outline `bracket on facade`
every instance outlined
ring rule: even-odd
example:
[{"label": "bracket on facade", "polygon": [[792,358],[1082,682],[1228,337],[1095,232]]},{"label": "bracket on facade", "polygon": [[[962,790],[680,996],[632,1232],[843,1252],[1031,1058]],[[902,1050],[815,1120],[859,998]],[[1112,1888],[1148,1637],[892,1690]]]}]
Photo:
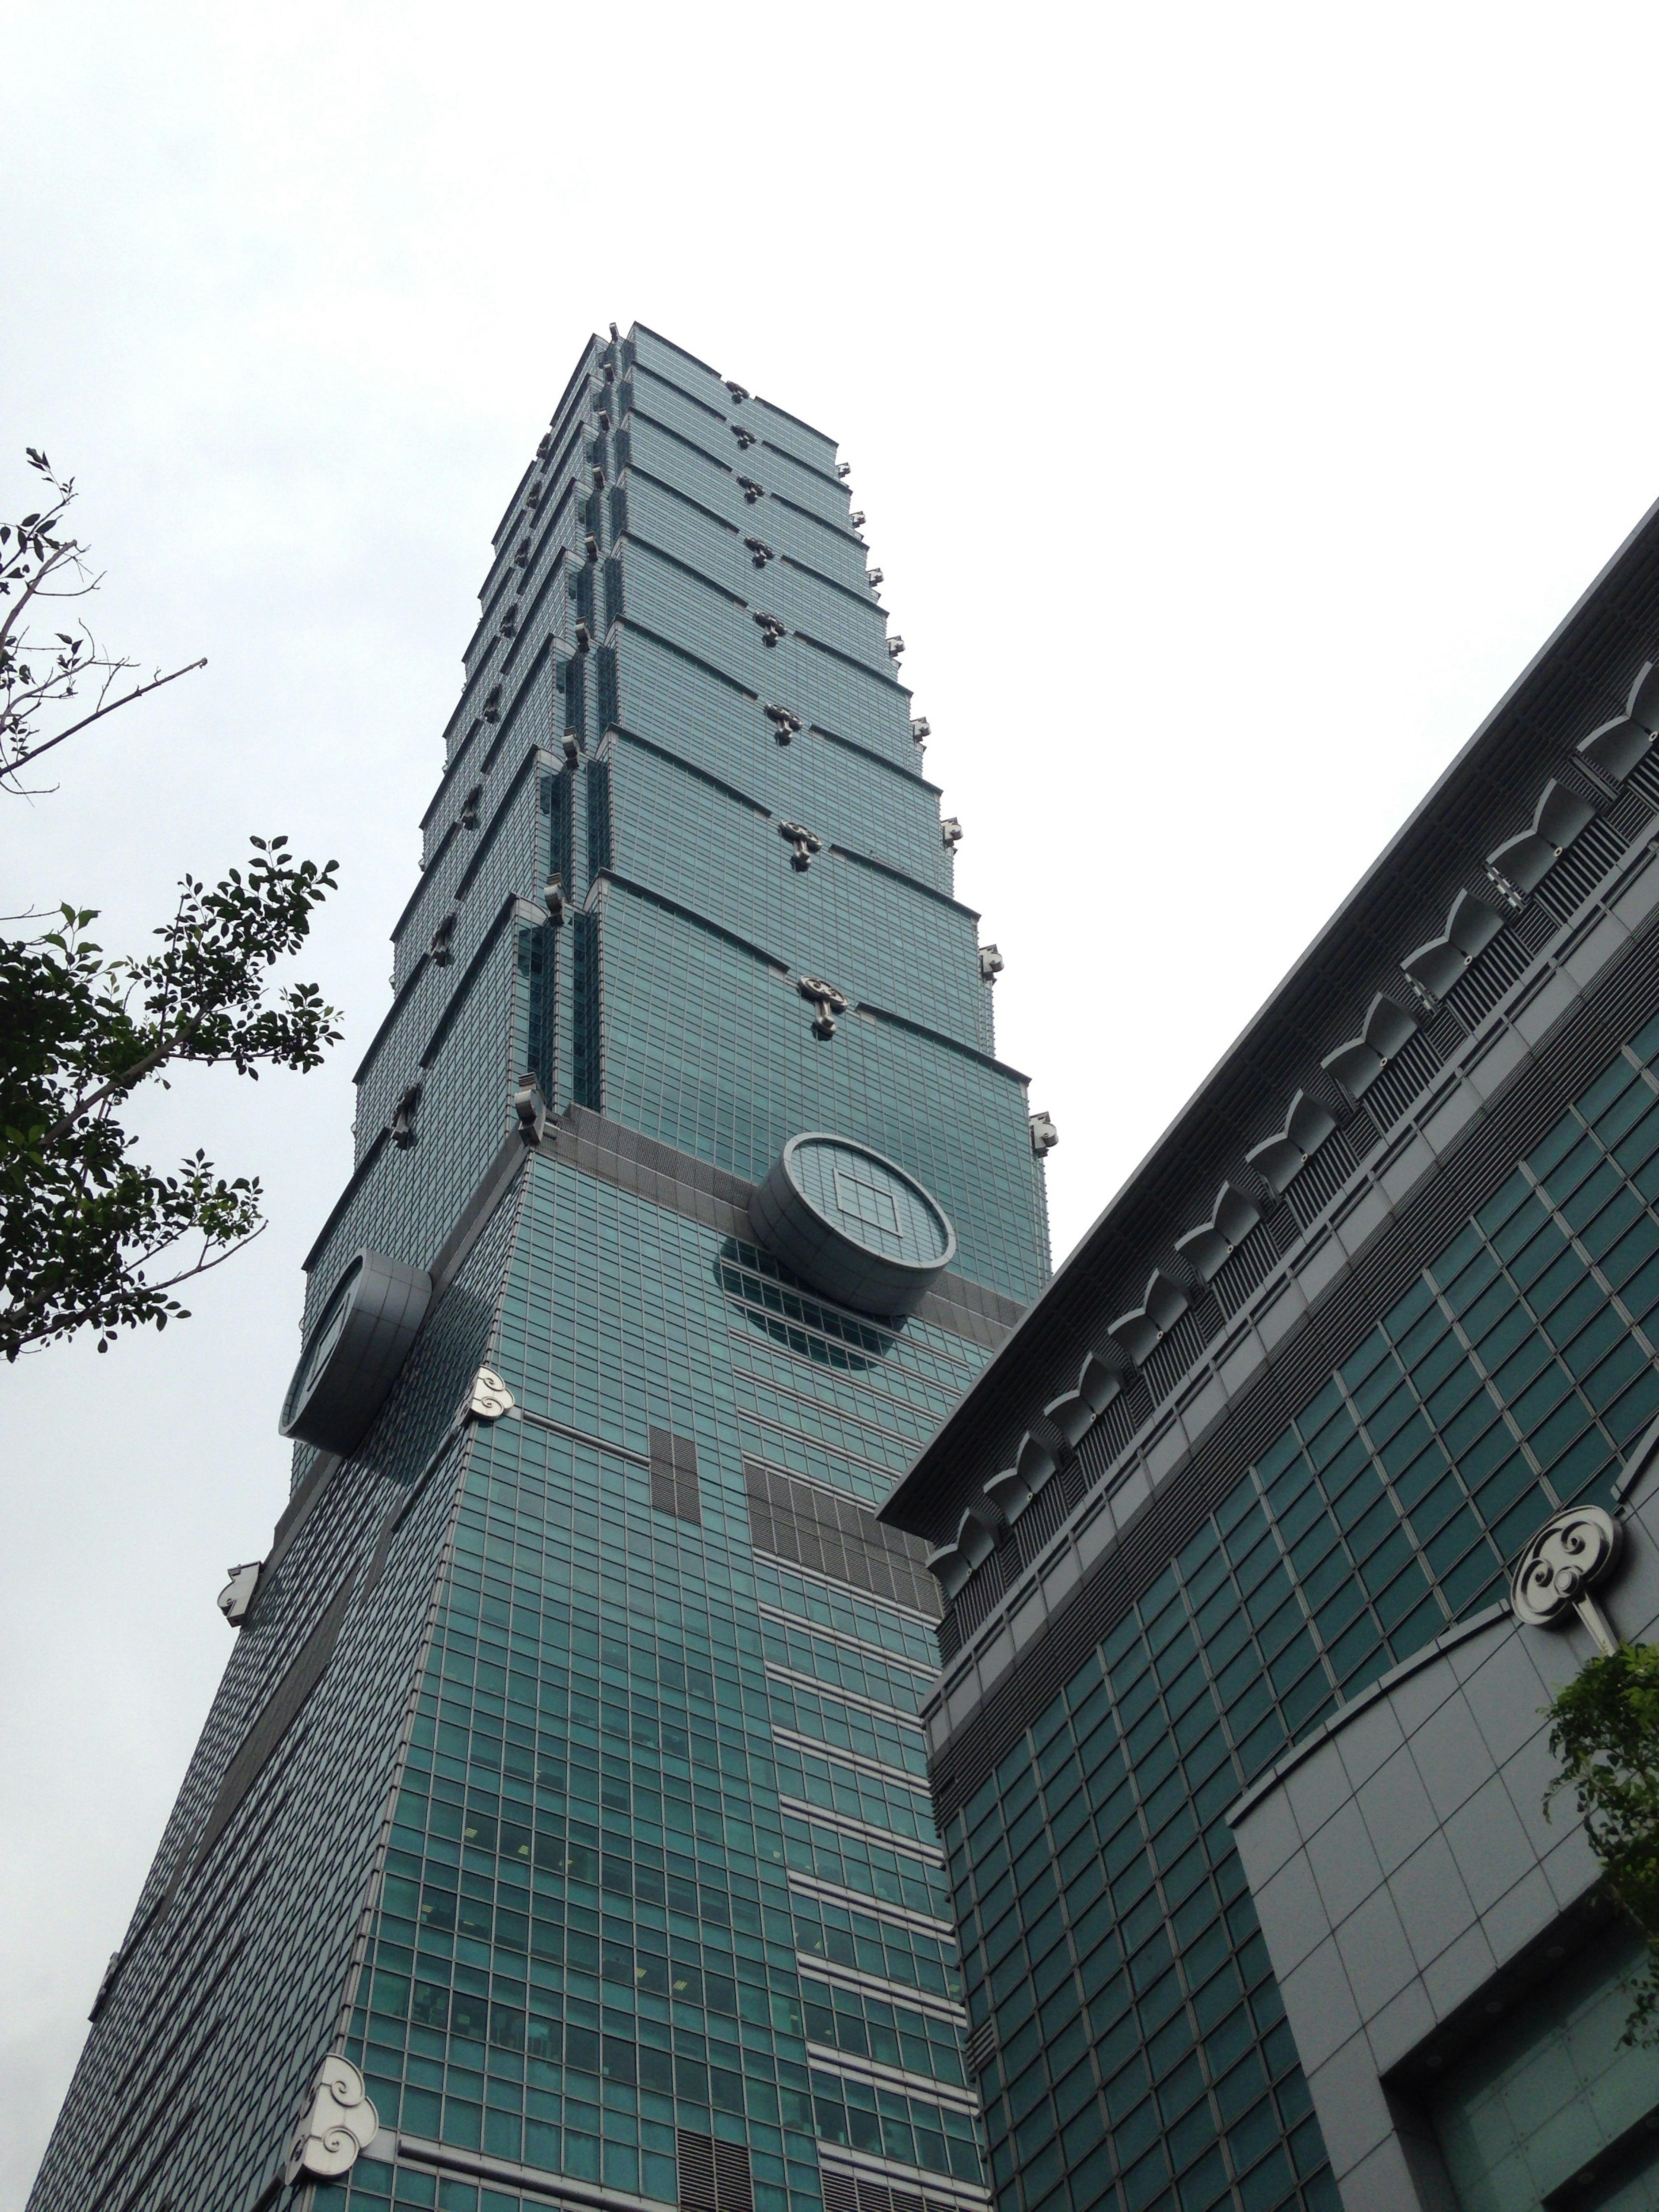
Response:
[{"label": "bracket on facade", "polygon": [[398,1102],[388,1121],[388,1129],[393,1143],[400,1149],[410,1149],[416,1141],[416,1115],[421,1094],[421,1085],[416,1083],[406,1089]]},{"label": "bracket on facade", "polygon": [[515,1401],[501,1377],[493,1370],[483,1366],[475,1376],[465,1410],[466,1418],[492,1423],[514,1409]]},{"label": "bracket on facade", "polygon": [[801,718],[787,708],[770,702],[763,708],[766,718],[774,724],[776,740],[781,745],[787,745],[803,727]]},{"label": "bracket on facade", "polygon": [[525,1073],[514,1089],[512,1102],[520,1126],[520,1133],[526,1145],[538,1145],[542,1139],[548,1111],[546,1103],[534,1074]]},{"label": "bracket on facade", "polygon": [[1623,1526],[1600,1507],[1570,1508],[1553,1516],[1529,1542],[1512,1573],[1510,1606],[1517,1620],[1528,1626],[1561,1625],[1571,1613],[1583,1623],[1604,1656],[1613,1656],[1619,1640],[1606,1617],[1589,1594],[1590,1586],[1606,1578],[1620,1556],[1624,1539]]},{"label": "bracket on facade", "polygon": [[813,1036],[826,1042],[836,1035],[836,1017],[848,1012],[849,1003],[845,995],[831,984],[805,975],[799,979],[798,988],[800,995],[814,1006],[816,1012],[811,1026]]},{"label": "bracket on facade", "polygon": [[982,980],[988,983],[994,983],[996,978],[1005,969],[1006,963],[995,944],[989,944],[981,948],[978,954],[980,972]]},{"label": "bracket on facade", "polygon": [[811,857],[822,850],[822,841],[813,833],[802,825],[785,821],[779,823],[780,836],[793,847],[790,865],[798,871],[804,872],[810,867]]},{"label": "bracket on facade", "polygon": [[952,817],[945,818],[941,823],[941,839],[945,849],[954,854],[963,839],[963,832],[959,818]]},{"label": "bracket on facade", "polygon": [[255,1561],[228,1568],[228,1582],[217,1595],[216,1605],[230,1626],[240,1628],[251,1607],[263,1568],[263,1561]]},{"label": "bracket on facade", "polygon": [[308,2102],[290,2140],[283,2179],[290,2186],[303,2178],[331,2179],[348,2172],[380,2130],[377,2110],[367,2095],[362,2077],[357,2068],[342,2056],[330,2055],[319,2066],[308,2093]]},{"label": "bracket on facade", "polygon": [[1058,1128],[1047,1112],[1036,1111],[1027,1116],[1032,1151],[1036,1158],[1042,1158],[1056,1147],[1060,1140]]},{"label": "bracket on facade", "polygon": [[544,891],[544,899],[551,925],[556,928],[562,927],[566,916],[567,902],[561,879],[555,876],[546,883]]},{"label": "bracket on facade", "polygon": [[755,611],[751,617],[763,633],[763,644],[769,648],[775,647],[781,640],[788,635],[787,628],[781,619],[771,614]]},{"label": "bracket on facade", "polygon": [[764,487],[755,481],[739,474],[736,480],[747,504],[753,505],[764,496]]},{"label": "bracket on facade", "polygon": [[753,566],[757,569],[762,569],[776,556],[772,548],[757,537],[750,536],[744,539],[744,549],[750,555]]}]

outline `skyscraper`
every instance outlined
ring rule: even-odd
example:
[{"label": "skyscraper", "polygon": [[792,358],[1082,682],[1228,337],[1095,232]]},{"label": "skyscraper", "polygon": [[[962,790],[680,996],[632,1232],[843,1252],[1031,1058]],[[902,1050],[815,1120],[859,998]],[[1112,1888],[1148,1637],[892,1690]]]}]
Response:
[{"label": "skyscraper", "polygon": [[[889,1523],[927,1537],[945,1590],[944,1676],[926,1710],[997,2194],[1003,2212],[1308,2208],[1401,2212],[1654,2203],[1653,2057],[1617,2047],[1631,1936],[1609,1926],[1595,1864],[1565,1801],[1547,1822],[1545,1700],[1597,1647],[1551,1571],[1627,1572],[1607,1603],[1632,1637],[1659,1613],[1659,508],[1621,549],[1091,1230],[886,1505]],[[1246,852],[1217,909],[1294,854]]]},{"label": "skyscraper", "polygon": [[984,2202],[948,1906],[915,1715],[935,1662],[923,1547],[881,1528],[872,1510],[1047,1276],[1041,1124],[992,1043],[994,952],[951,891],[952,850],[860,534],[833,441],[646,330],[588,344],[500,525],[414,890],[396,926],[395,1000],[360,1067],[356,1168],[310,1255],[303,1348],[283,1418],[296,1444],[293,1493],[263,1561],[237,1571],[221,1600],[238,1642],[130,1928],[98,1993],[91,2034],[31,2201],[40,2212],[246,2212],[313,2191],[318,2207],[687,2204],[700,2212],[913,2212]]}]

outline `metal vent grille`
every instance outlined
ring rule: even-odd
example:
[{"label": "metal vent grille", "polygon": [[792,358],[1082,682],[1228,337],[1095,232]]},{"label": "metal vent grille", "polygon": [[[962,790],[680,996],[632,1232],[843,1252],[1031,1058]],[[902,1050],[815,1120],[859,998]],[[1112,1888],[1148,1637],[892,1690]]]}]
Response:
[{"label": "metal vent grille", "polygon": [[753,2212],[753,2197],[749,2154],[745,2147],[681,2130],[677,2131],[678,2203],[690,2212]]},{"label": "metal vent grille", "polygon": [[824,2212],[959,2212],[959,2207],[949,2200],[884,2184],[836,2169],[826,2162],[821,2166],[820,2174]]},{"label": "metal vent grille", "polygon": [[1525,972],[1531,963],[1531,954],[1510,930],[1500,934],[1446,995],[1446,1006],[1471,1031]]},{"label": "metal vent grille", "polygon": [[1535,902],[1563,922],[1573,915],[1622,855],[1625,844],[1603,818],[1592,820],[1540,883],[1534,895]]},{"label": "metal vent grille", "polygon": [[1410,1037],[1400,1053],[1387,1065],[1365,1092],[1365,1107],[1381,1131],[1389,1129],[1439,1073],[1441,1062],[1427,1037],[1420,1033]]},{"label": "metal vent grille", "polygon": [[884,1528],[870,1511],[852,1500],[792,1478],[748,1457],[743,1462],[754,1547],[938,1620],[940,1609],[938,1587],[925,1569],[926,1545]]},{"label": "metal vent grille", "polygon": [[696,1525],[702,1525],[696,1445],[691,1441],[652,1425],[648,1430],[652,1509]]},{"label": "metal vent grille", "polygon": [[1153,1403],[1160,1402],[1176,1386],[1198,1359],[1208,1340],[1216,1334],[1218,1315],[1208,1298],[1201,1298],[1199,1304],[1181,1316],[1148,1357],[1144,1371],[1146,1383]]},{"label": "metal vent grille", "polygon": [[1269,1224],[1261,1222],[1251,1230],[1216,1274],[1210,1287],[1224,1316],[1231,1318],[1278,1264],[1280,1256]]},{"label": "metal vent grille", "polygon": [[1303,1231],[1309,1229],[1356,1171],[1357,1164],[1344,1133],[1340,1129],[1329,1136],[1293,1179],[1285,1194],[1291,1209]]}]

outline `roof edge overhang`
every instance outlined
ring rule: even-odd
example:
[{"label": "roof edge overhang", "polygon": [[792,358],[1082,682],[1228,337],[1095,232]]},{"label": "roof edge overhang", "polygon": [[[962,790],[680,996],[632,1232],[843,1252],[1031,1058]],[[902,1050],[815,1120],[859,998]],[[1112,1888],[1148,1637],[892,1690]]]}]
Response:
[{"label": "roof edge overhang", "polygon": [[[1079,1285],[1106,1264],[1127,1259],[1145,1237],[1126,1234],[1127,1221],[1171,1155],[1187,1146],[1212,1115],[1216,1095],[1244,1065],[1264,1057],[1263,1046],[1287,1030],[1286,1005],[1311,971],[1342,967],[1344,952],[1364,938],[1364,919],[1383,888],[1437,839],[1449,805],[1489,778],[1484,773],[1505,741],[1532,720],[1527,710],[1553,677],[1576,668],[1585,684],[1602,672],[1583,670],[1573,647],[1595,643],[1583,635],[1596,617],[1611,608],[1638,566],[1659,562],[1659,501],[1656,500],[1546,640],[1242,1031],[1237,1035],[1076,1244],[1013,1331],[878,1510],[880,1520],[909,1533],[932,1536],[948,1501],[970,1496],[977,1486],[975,1437],[997,1431],[1018,1406],[1033,1409],[1049,1396],[1055,1352],[1050,1334]],[[1620,639],[1620,674],[1629,681],[1630,642]],[[1069,1356],[1077,1340],[1069,1328],[1060,1358]],[[1506,794],[1494,784],[1494,815]],[[1649,647],[1659,649],[1659,623]]]}]

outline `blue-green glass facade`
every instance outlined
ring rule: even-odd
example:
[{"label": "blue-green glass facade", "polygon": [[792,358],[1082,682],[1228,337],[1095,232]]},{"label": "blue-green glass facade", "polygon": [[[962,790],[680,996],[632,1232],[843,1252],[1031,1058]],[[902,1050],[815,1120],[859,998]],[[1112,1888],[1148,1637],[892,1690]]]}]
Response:
[{"label": "blue-green glass facade", "polygon": [[[883,1532],[872,1511],[1047,1276],[1045,1214],[1023,1079],[996,1060],[975,915],[952,897],[951,856],[833,442],[641,328],[588,348],[500,530],[414,895],[396,927],[395,1003],[361,1066],[355,1174],[309,1259],[309,1318],[364,1247],[431,1271],[435,1299],[384,1410],[349,1454],[298,1449],[294,1497],[91,2038],[33,2202],[100,2212],[166,2179],[174,2209],[274,2205],[287,2132],[319,2057],[337,2050],[362,2068],[382,2132],[317,2208],[675,2203],[729,2212],[982,2203],[982,2140],[964,2062],[958,1960],[917,1714],[938,1662],[921,1547]],[[958,1239],[951,1268],[907,1317],[851,1313],[822,1299],[754,1243],[744,1199],[795,1133],[827,1130],[895,1161],[945,1208]],[[500,1376],[514,1405],[494,1421],[458,1413],[477,1365]],[[533,1075],[546,1117],[526,1144],[514,1103]],[[839,1010],[827,1036],[804,979],[834,988]],[[211,2052],[212,2098],[180,2086]]]},{"label": "blue-green glass facade", "polygon": [[1504,1590],[1504,1565],[1559,1504],[1609,1502],[1626,1455],[1659,1412],[1659,1021],[1641,1030],[1415,1279],[1148,1587],[946,1827],[973,2018],[994,2021],[998,2052],[983,2077],[993,2167],[1002,2203],[1024,2207],[1277,2207],[1340,2203],[1225,1815],[1246,1784],[1359,1689]]}]

